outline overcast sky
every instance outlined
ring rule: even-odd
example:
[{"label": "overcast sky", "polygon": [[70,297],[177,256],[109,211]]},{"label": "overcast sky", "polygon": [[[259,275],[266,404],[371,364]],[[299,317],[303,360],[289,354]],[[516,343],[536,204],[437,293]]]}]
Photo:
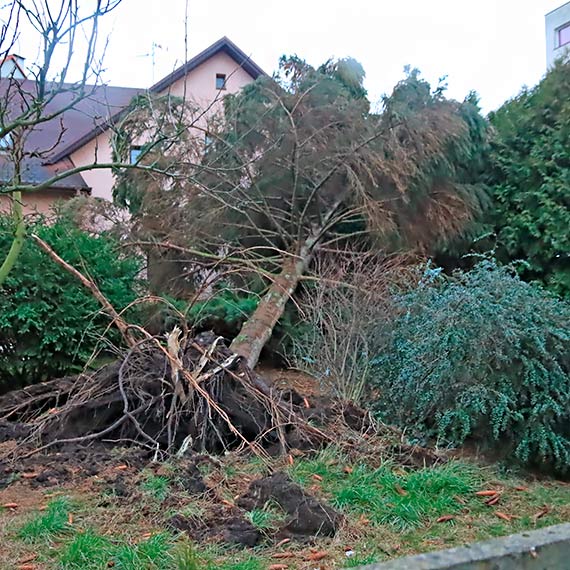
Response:
[{"label": "overcast sky", "polygon": [[[449,95],[462,99],[472,88],[479,93],[485,110],[491,110],[518,92],[523,85],[534,85],[545,72],[545,45],[544,14],[562,4],[564,0],[289,0],[187,0],[156,0],[123,0],[122,6],[109,15],[102,32],[110,38],[106,56],[106,80],[112,84],[145,87],[164,76],[185,60],[185,14],[187,9],[188,57],[194,55],[226,34],[269,74],[276,69],[280,54],[296,54],[316,65],[331,57],[352,56],[362,63],[367,74],[366,85],[371,101],[376,101],[402,77],[405,64],[418,67],[426,78],[435,83],[441,76],[448,75]],[[28,37],[22,37],[18,49],[31,58]]]}]

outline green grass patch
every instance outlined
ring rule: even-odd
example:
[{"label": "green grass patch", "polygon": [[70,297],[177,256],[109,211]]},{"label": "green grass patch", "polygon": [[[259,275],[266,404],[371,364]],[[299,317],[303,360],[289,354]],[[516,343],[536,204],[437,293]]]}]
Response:
[{"label": "green grass patch", "polygon": [[36,515],[32,519],[21,526],[18,532],[18,537],[25,542],[30,543],[41,541],[51,542],[58,536],[70,530],[69,517],[71,510],[71,501],[66,497],[59,497],[49,502],[45,512]]},{"label": "green grass patch", "polygon": [[285,521],[285,514],[278,505],[270,501],[266,503],[262,509],[255,509],[246,513],[246,517],[252,524],[254,526],[261,531],[269,531],[277,529]]},{"label": "green grass patch", "polygon": [[369,565],[377,563],[379,561],[379,557],[376,555],[368,555],[364,556],[356,556],[352,558],[348,558],[344,568],[354,568],[359,567],[365,565]]},{"label": "green grass patch", "polygon": [[93,570],[108,568],[108,564],[111,559],[112,548],[113,546],[109,539],[99,535],[90,530],[77,534],[64,548],[60,555],[60,560],[61,566],[67,570],[82,570],[86,569]]},{"label": "green grass patch", "polygon": [[184,542],[176,546],[174,553],[174,568],[177,570],[202,570],[204,566],[194,547],[190,543]]},{"label": "green grass patch", "polygon": [[105,570],[111,564],[114,569],[121,570],[197,570],[205,567],[188,543],[177,544],[177,538],[167,532],[158,533],[143,541],[135,544],[128,543],[121,539],[116,540],[99,535],[89,530],[78,534],[62,548],[59,554],[60,567],[64,570]]},{"label": "green grass patch", "polygon": [[173,550],[174,544],[174,538],[168,533],[157,533],[146,540],[135,545],[125,544],[118,546],[113,553],[112,558],[115,570],[165,570],[173,568],[174,558]]},{"label": "green grass patch", "polygon": [[305,485],[315,481],[313,476],[317,475],[322,478],[321,487],[333,506],[348,514],[364,516],[374,524],[381,525],[389,524],[400,530],[417,528],[429,519],[459,512],[463,506],[460,497],[469,497],[481,482],[481,472],[467,464],[458,462],[451,462],[445,465],[417,470],[405,470],[390,463],[385,463],[376,469],[363,464],[355,464],[345,471],[347,465],[335,450],[329,449],[308,460],[301,460],[289,469],[290,474],[294,480]]},{"label": "green grass patch", "polygon": [[183,547],[190,550],[189,556],[190,562],[198,565],[196,566],[175,566],[177,570],[225,570],[266,570],[267,566],[271,563],[268,558],[264,553],[265,548],[257,547],[252,551],[227,544],[215,543],[196,545],[186,542],[182,542]]},{"label": "green grass patch", "polygon": [[266,567],[262,560],[259,558],[253,557],[249,557],[246,559],[241,561],[231,562],[222,563],[221,565],[213,564],[208,566],[208,570],[264,570]]},{"label": "green grass patch", "polygon": [[147,474],[141,484],[141,490],[147,495],[161,502],[167,498],[170,492],[170,480],[164,476],[151,474]]}]

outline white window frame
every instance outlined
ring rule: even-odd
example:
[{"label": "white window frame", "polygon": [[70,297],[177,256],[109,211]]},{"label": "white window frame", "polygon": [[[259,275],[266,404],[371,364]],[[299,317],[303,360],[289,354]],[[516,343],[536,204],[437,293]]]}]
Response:
[{"label": "white window frame", "polygon": [[10,132],[4,136],[0,138],[0,152],[6,152],[13,149],[14,145],[14,141],[12,136]]},{"label": "white window frame", "polygon": [[136,164],[138,161],[143,151],[141,146],[131,146],[129,150],[129,164]]}]

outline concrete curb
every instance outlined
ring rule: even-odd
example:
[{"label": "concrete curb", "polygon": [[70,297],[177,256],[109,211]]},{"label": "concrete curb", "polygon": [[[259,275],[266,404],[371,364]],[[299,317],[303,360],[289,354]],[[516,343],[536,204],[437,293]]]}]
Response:
[{"label": "concrete curb", "polygon": [[541,529],[447,550],[407,557],[384,563],[359,567],[362,570],[566,570],[570,569],[570,524],[566,523]]}]

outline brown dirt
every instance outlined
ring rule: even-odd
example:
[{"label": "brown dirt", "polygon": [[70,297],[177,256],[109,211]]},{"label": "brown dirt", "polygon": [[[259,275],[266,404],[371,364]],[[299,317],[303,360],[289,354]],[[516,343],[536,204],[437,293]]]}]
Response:
[{"label": "brown dirt", "polygon": [[288,516],[287,520],[275,533],[276,538],[299,538],[304,539],[325,536],[334,536],[342,521],[341,515],[329,506],[310,495],[298,485],[292,482],[284,472],[277,472],[271,475],[252,482],[246,494],[239,498],[237,505],[249,511],[263,508],[269,501],[273,501],[279,505]]},{"label": "brown dirt", "polygon": [[17,457],[12,459],[0,458],[0,489],[9,487],[12,481],[24,482],[30,489],[56,487],[70,484],[74,485],[94,476],[104,476],[115,468],[126,464],[139,469],[147,463],[151,455],[149,451],[135,447],[131,448],[116,448],[110,444],[94,443],[89,446],[83,446],[76,444],[70,444],[58,450],[50,450],[50,452],[32,455],[28,457]]},{"label": "brown dirt", "polygon": [[168,524],[173,529],[184,532],[193,540],[200,542],[221,542],[229,544],[236,544],[248,547],[253,547],[259,544],[263,537],[262,533],[257,529],[244,517],[243,513],[238,509],[224,505],[215,505],[201,518],[188,517],[181,514],[175,514],[169,519]]},{"label": "brown dirt", "polygon": [[259,374],[269,382],[273,387],[279,390],[293,390],[309,398],[315,396],[323,397],[322,387],[318,379],[308,374],[298,370],[286,369],[279,369],[266,365],[261,365],[256,368]]},{"label": "brown dirt", "polygon": [[17,504],[16,508],[5,509],[4,516],[8,516],[22,513],[31,510],[38,509],[46,503],[46,492],[44,489],[34,488],[25,482],[18,481],[0,491],[0,506],[11,504]]}]

